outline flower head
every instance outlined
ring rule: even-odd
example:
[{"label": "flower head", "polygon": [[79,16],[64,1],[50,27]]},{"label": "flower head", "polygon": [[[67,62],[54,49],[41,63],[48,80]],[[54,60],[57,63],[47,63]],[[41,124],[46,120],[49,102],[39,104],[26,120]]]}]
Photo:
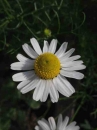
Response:
[{"label": "flower head", "polygon": [[51,30],[46,28],[44,31],[44,33],[46,37],[50,37],[51,35]]},{"label": "flower head", "polygon": [[49,117],[48,120],[48,121],[44,119],[38,121],[38,124],[35,128],[35,130],[78,130],[81,128],[78,126],[76,126],[76,122],[75,121],[70,123],[71,124],[67,125],[69,120],[69,117],[65,117],[64,121],[63,119],[62,121],[62,115],[60,114],[58,118],[58,121],[56,125],[55,121],[53,117]]},{"label": "flower head", "polygon": [[59,92],[65,96],[68,97],[72,95],[75,91],[75,90],[71,84],[69,83],[65,77],[74,78],[79,80],[83,78],[85,76],[81,73],[76,71],[79,70],[85,69],[85,65],[83,65],[83,61],[81,60],[77,60],[81,57],[79,55],[73,56],[71,56],[75,49],[73,48],[66,52],[67,46],[67,42],[64,42],[60,47],[58,51],[56,51],[57,44],[57,40],[55,39],[53,39],[49,45],[47,41],[44,41],[43,51],[40,47],[39,44],[35,38],[31,38],[30,40],[33,47],[32,49],[28,44],[25,43],[22,47],[25,52],[30,58],[30,59],[26,57],[21,54],[19,54],[16,56],[19,61],[11,64],[11,69],[14,70],[21,70],[22,72],[15,74],[12,77],[13,81],[20,82],[17,87],[20,91],[20,92],[24,94],[34,89],[35,87],[35,90],[33,94],[33,99],[37,101],[39,100],[43,102],[45,102],[47,99],[49,93],[50,95],[52,103],[53,102],[57,102],[59,97]]}]

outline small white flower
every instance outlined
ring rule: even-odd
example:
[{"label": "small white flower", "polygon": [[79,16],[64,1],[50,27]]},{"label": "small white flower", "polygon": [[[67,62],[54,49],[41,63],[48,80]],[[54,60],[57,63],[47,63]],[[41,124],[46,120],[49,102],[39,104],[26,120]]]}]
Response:
[{"label": "small white flower", "polygon": [[53,117],[49,117],[48,120],[48,121],[43,118],[43,119],[38,121],[38,125],[36,127],[35,125],[35,130],[78,130],[81,128],[78,126],[76,126],[76,122],[75,121],[70,123],[71,124],[67,125],[69,120],[69,117],[65,117],[64,121],[62,118],[62,115],[60,114],[58,118],[58,121],[56,125],[55,121]]},{"label": "small white flower", "polygon": [[35,90],[33,94],[33,99],[37,101],[40,100],[41,102],[45,102],[47,99],[49,93],[50,95],[52,103],[53,102],[57,102],[59,98],[59,94],[58,91],[62,94],[67,97],[71,96],[75,91],[75,90],[71,84],[69,83],[65,77],[74,78],[79,80],[83,78],[84,76],[82,73],[78,72],[77,71],[77,70],[81,70],[86,68],[85,64],[84,66],[82,60],[76,60],[80,58],[80,56],[78,55],[70,57],[74,51],[75,49],[73,48],[66,52],[67,46],[67,42],[64,42],[61,46],[57,52],[56,50],[57,44],[57,40],[55,39],[53,39],[49,45],[47,41],[44,41],[43,51],[40,47],[39,44],[35,38],[31,38],[33,39],[30,39],[33,49],[27,44],[25,43],[22,47],[25,52],[31,59],[28,58],[20,54],[17,55],[17,59],[20,61],[11,64],[11,69],[14,70],[22,70],[22,72],[15,74],[12,77],[13,81],[20,82],[17,87],[20,91],[20,92],[24,94],[34,89],[35,87]]}]

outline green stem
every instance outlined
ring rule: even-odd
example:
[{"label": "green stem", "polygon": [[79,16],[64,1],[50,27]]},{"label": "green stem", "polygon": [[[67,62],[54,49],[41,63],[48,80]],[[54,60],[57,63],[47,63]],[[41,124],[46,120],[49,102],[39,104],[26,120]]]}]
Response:
[{"label": "green stem", "polygon": [[59,9],[60,9],[62,5],[64,0],[61,0],[60,4],[58,8]]},{"label": "green stem", "polygon": [[5,1],[2,0],[0,1],[2,6],[3,6],[5,13],[10,17],[12,17],[12,15],[10,15],[10,14],[5,6],[5,3],[2,3]]},{"label": "green stem", "polygon": [[70,122],[72,122],[76,116],[82,106],[84,102],[84,98],[85,98],[84,96],[83,99],[82,99],[80,104],[76,110],[73,117],[72,118]]},{"label": "green stem", "polygon": [[51,8],[52,7],[53,8],[58,6],[53,5],[55,6],[51,5],[50,6],[46,6],[36,10],[27,14],[24,14],[23,17],[25,17],[33,14],[42,10],[46,10],[45,9],[47,10],[47,8]]},{"label": "green stem", "polygon": [[32,33],[32,31],[28,26],[24,20],[23,22],[24,24],[34,37],[38,39],[38,38],[34,33],[33,31]]},{"label": "green stem", "polygon": [[53,10],[55,13],[57,17],[58,23],[58,29],[57,33],[59,33],[60,29],[60,21],[58,13],[54,10]]},{"label": "green stem", "polygon": [[19,1],[20,0],[16,0],[19,6],[22,13],[23,13],[23,10],[21,5]]},{"label": "green stem", "polygon": [[0,25],[0,28],[8,24],[9,22],[7,19],[4,23],[3,21],[3,24]]},{"label": "green stem", "polygon": [[[61,115],[63,113],[71,107],[76,100],[74,100],[74,101],[61,112]],[[56,116],[55,120],[59,117],[57,116]],[[58,113],[58,115],[59,115],[59,114]]]},{"label": "green stem", "polygon": [[43,23],[47,28],[47,25],[42,19],[38,17],[33,15],[33,16]]}]

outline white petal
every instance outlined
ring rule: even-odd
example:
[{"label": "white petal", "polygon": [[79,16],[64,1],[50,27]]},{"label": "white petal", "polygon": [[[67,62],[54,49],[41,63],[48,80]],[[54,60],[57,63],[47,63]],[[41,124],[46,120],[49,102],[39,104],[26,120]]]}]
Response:
[{"label": "white petal", "polygon": [[34,77],[30,80],[33,80],[23,88],[20,90],[22,94],[24,94],[32,90],[36,87],[37,87],[40,82],[40,80],[35,74]]},{"label": "white petal", "polygon": [[50,130],[49,126],[44,122],[40,120],[39,119],[38,123],[43,130]]},{"label": "white petal", "polygon": [[80,130],[80,127],[79,126],[75,126],[74,129],[75,130]]},{"label": "white petal", "polygon": [[55,78],[54,77],[53,82],[57,90],[62,94],[67,97],[69,97],[68,93],[65,91],[67,90],[63,91],[64,90],[63,86],[59,86],[62,84],[58,81],[60,79]]},{"label": "white petal", "polygon": [[43,53],[48,52],[49,46],[48,42],[44,40]]},{"label": "white petal", "polygon": [[67,80],[64,76],[60,75],[59,75],[61,80],[65,85],[71,92],[69,93],[74,93],[75,91],[75,89],[73,87]]},{"label": "white petal", "polygon": [[57,128],[59,130],[62,124],[62,115],[61,113],[58,117]]},{"label": "white petal", "polygon": [[58,91],[56,89],[52,81],[50,80],[49,79],[49,84],[50,90],[49,88],[50,95],[52,102],[57,102],[59,97]]},{"label": "white petal", "polygon": [[41,55],[39,54],[42,54],[41,48],[40,48],[39,44],[35,38],[31,38],[30,41],[34,49],[37,53],[37,54]]},{"label": "white petal", "polygon": [[35,72],[33,71],[28,71],[26,72],[21,72],[13,75],[12,77],[13,81],[22,81],[32,78]]},{"label": "white petal", "polygon": [[34,68],[34,61],[33,59],[32,63],[27,62],[29,63],[25,62],[16,62],[11,64],[11,69],[14,70],[30,70]]},{"label": "white petal", "polygon": [[70,123],[67,127],[71,127],[71,128],[75,126],[76,124],[76,122],[74,121]]},{"label": "white petal", "polygon": [[56,125],[55,121],[53,117],[52,117],[48,118],[48,119],[50,126],[51,130],[55,130],[56,129]]},{"label": "white petal", "polygon": [[86,66],[84,65],[76,65],[76,66],[65,68],[67,67],[63,68],[65,67],[61,68],[64,70],[71,71],[78,70],[82,70],[86,68]]},{"label": "white petal", "polygon": [[32,81],[30,80],[24,80],[26,81],[22,81],[22,82],[18,84],[17,89],[20,89],[24,87]]},{"label": "white petal", "polygon": [[49,84],[48,80],[45,80],[44,84],[45,82],[45,87],[43,95],[41,98],[41,102],[45,102],[47,99],[49,92]]},{"label": "white petal", "polygon": [[84,62],[81,60],[77,60],[79,61],[71,61],[65,62],[62,64],[61,62],[61,66],[64,67],[70,67],[80,65]]},{"label": "white petal", "polygon": [[26,57],[21,54],[19,54],[16,56],[19,61],[22,62],[32,62],[32,60]]},{"label": "white petal", "polygon": [[65,52],[67,48],[68,43],[66,42],[65,42],[60,46],[59,50],[54,54],[59,58],[65,53]]},{"label": "white petal", "polygon": [[57,77],[53,79],[53,81],[58,91],[65,96],[68,97],[72,94],[71,92],[62,81],[60,78],[59,74]]},{"label": "white petal", "polygon": [[57,40],[55,39],[53,39],[50,44],[48,52],[55,53],[57,44]]},{"label": "white petal", "polygon": [[23,46],[22,44],[22,47],[26,54],[32,58],[35,59],[38,55],[28,44],[24,44]]},{"label": "white petal", "polygon": [[47,124],[49,127],[49,123],[46,119],[42,118],[41,120]]},{"label": "white petal", "polygon": [[74,130],[80,130],[80,127],[79,126],[75,126]]},{"label": "white petal", "polygon": [[70,61],[74,61],[80,58],[82,56],[79,55],[75,55],[77,56],[68,57],[70,58],[62,57],[60,58],[60,62],[63,63]]},{"label": "white petal", "polygon": [[[68,123],[69,119],[70,118],[66,116],[62,124],[62,125],[61,129],[64,130],[66,127]],[[66,130],[67,130],[67,129],[66,128]]]},{"label": "white petal", "polygon": [[73,61],[78,59],[82,57],[80,55],[76,55],[71,57],[70,56],[69,61]]},{"label": "white petal", "polygon": [[66,130],[79,130],[81,128],[78,126],[71,127],[73,126],[68,126],[67,125]]},{"label": "white petal", "polygon": [[84,75],[82,73],[74,71],[67,71],[61,70],[60,73],[61,75],[72,78],[79,79],[83,79],[84,77]]},{"label": "white petal", "polygon": [[45,82],[44,84],[45,81],[41,79],[40,83],[38,85],[35,90],[33,94],[33,99],[37,101],[42,97],[45,87]]},{"label": "white petal", "polygon": [[72,66],[73,62],[72,61],[64,62],[66,61],[62,62],[61,63],[61,67],[68,67]]},{"label": "white petal", "polygon": [[62,56],[60,59],[62,58],[66,58],[70,57],[75,50],[75,48],[73,48],[68,51],[63,55]]},{"label": "white petal", "polygon": [[35,130],[39,130],[39,126],[35,126]]}]

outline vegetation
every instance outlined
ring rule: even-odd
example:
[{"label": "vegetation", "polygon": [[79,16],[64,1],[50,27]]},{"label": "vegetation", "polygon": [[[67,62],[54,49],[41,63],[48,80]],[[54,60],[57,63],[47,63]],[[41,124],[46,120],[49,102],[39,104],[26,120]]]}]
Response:
[{"label": "vegetation", "polygon": [[[50,116],[54,116],[57,120],[57,115],[61,112],[64,116],[68,115],[71,117],[71,121],[76,120],[81,128],[81,130],[97,130],[97,55],[96,57],[97,51],[97,0],[88,0],[88,2],[83,0],[24,0],[0,0],[0,55],[1,59],[0,68],[1,73],[0,84],[0,130],[32,130],[36,124],[36,121],[42,117],[48,118]],[[70,81],[76,89],[76,93],[69,98],[61,97],[58,103],[52,104],[49,99],[44,103],[39,102],[35,102],[32,98],[32,91],[27,94],[23,95],[16,89],[17,83],[13,82],[11,77],[16,71],[10,70],[10,64],[16,61],[16,56],[19,52],[25,55],[22,49],[22,45],[26,42],[30,45],[29,39],[33,37],[37,38],[42,48],[44,38],[50,42],[52,38],[57,38],[59,42],[58,45],[60,45],[65,41],[69,43],[68,49],[71,48],[76,48],[75,54],[79,54],[87,67],[83,72],[85,74],[85,78],[81,81],[71,80]],[[62,105],[60,108],[60,103]]]}]

